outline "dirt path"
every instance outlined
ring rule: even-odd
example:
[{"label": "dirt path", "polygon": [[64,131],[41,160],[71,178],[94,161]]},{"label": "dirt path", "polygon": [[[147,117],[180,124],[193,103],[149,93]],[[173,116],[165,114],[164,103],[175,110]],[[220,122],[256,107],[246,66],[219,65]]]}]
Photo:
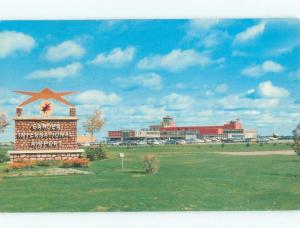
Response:
[{"label": "dirt path", "polygon": [[246,152],[216,152],[214,153],[225,155],[243,156],[259,156],[276,155],[298,155],[292,150],[282,150],[280,151],[264,151]]}]

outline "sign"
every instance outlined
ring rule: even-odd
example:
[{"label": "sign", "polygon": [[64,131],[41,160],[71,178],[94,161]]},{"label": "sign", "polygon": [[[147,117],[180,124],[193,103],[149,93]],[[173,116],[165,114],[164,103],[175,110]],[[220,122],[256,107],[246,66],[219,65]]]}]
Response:
[{"label": "sign", "polygon": [[68,117],[62,118],[58,120],[54,118],[44,117],[29,118],[23,117],[15,117],[15,142],[16,150],[39,150],[52,149],[56,150],[61,149],[66,150],[73,149],[77,149],[77,117]]},{"label": "sign", "polygon": [[124,162],[125,154],[123,153],[119,153],[119,158],[121,158],[121,166],[123,170],[124,167]]}]

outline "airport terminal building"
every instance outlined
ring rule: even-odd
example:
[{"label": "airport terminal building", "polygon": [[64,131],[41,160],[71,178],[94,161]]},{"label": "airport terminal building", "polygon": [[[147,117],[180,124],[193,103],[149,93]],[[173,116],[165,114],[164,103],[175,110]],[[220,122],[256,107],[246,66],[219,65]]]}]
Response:
[{"label": "airport terminal building", "polygon": [[244,129],[242,124],[239,119],[228,122],[223,125],[217,126],[176,126],[176,122],[174,120],[171,116],[164,117],[159,125],[151,125],[148,129],[138,130],[125,130],[109,131],[108,136],[109,140],[137,140],[160,139],[189,139],[193,138],[195,139],[212,138],[230,140],[230,139],[255,140],[257,137],[257,133],[255,129]]}]

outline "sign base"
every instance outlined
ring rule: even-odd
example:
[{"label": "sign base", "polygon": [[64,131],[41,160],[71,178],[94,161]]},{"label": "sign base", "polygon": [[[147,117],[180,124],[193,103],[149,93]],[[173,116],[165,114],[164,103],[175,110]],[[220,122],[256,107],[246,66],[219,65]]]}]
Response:
[{"label": "sign base", "polygon": [[33,161],[38,160],[70,160],[82,157],[84,150],[82,149],[78,149],[74,150],[32,150],[12,151],[8,151],[10,160],[10,162],[14,162],[17,160]]}]

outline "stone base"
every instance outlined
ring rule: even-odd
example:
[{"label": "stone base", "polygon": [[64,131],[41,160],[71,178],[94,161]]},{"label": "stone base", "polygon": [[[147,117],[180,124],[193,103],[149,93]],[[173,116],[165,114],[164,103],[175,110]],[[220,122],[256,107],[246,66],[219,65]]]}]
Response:
[{"label": "stone base", "polygon": [[82,149],[78,149],[76,150],[43,150],[29,151],[31,150],[25,151],[8,151],[10,160],[10,162],[13,162],[17,160],[24,160],[28,161],[33,160],[70,160],[82,157],[84,150]]}]

